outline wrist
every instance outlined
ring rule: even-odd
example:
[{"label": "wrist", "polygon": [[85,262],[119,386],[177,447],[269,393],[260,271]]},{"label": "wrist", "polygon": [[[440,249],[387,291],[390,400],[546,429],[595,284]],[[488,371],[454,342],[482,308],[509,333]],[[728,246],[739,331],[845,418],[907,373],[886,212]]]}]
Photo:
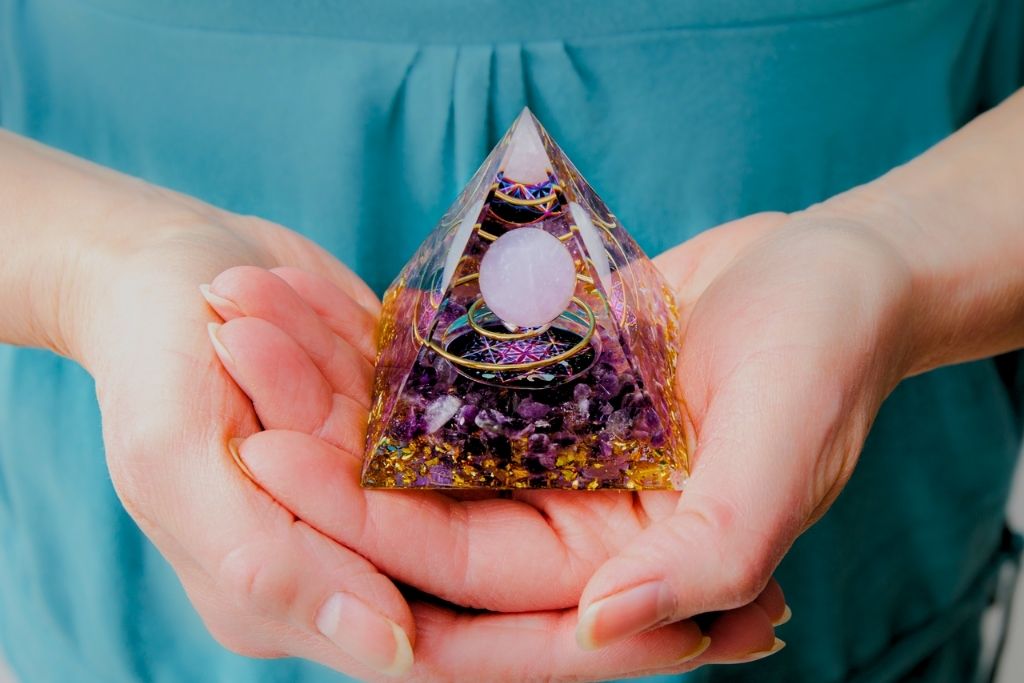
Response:
[{"label": "wrist", "polygon": [[1019,264],[1024,262],[1024,232],[996,219],[992,207],[960,194],[955,179],[920,169],[912,162],[868,184],[840,195],[822,206],[856,216],[863,228],[886,242],[906,265],[910,295],[902,330],[907,342],[905,376],[913,376],[943,365],[973,360],[1018,348],[1024,340],[1024,278]]},{"label": "wrist", "polygon": [[934,255],[928,253],[933,246],[924,236],[916,206],[886,175],[877,180],[852,189],[811,208],[807,212],[832,221],[843,220],[865,238],[875,242],[879,252],[885,252],[892,274],[891,285],[886,288],[894,315],[890,326],[891,334],[899,338],[900,348],[897,372],[900,380],[934,367],[938,350],[944,346],[941,331],[949,324],[945,319],[947,311],[942,305],[942,281],[936,277]]},{"label": "wrist", "polygon": [[827,202],[860,214],[865,225],[887,240],[906,262],[912,279],[913,303],[907,322],[907,335],[913,339],[913,353],[907,374],[916,374],[946,364],[962,362],[999,354],[1024,346],[1024,210],[1024,197],[1019,190],[1024,164],[1024,90],[921,155],[878,179]]},{"label": "wrist", "polygon": [[[94,374],[98,366],[117,359],[106,359],[105,350],[112,347],[111,333],[130,330],[131,318],[139,315],[148,308],[166,306],[159,301],[160,293],[156,283],[162,278],[172,278],[186,269],[188,259],[182,258],[179,263],[161,263],[157,253],[171,251],[171,245],[176,245],[181,251],[196,250],[200,233],[207,230],[208,219],[192,207],[169,201],[154,187],[154,196],[116,197],[102,215],[102,220],[79,227],[66,235],[57,295],[59,314],[52,324],[59,347],[54,350],[76,361]],[[192,256],[198,261],[202,254]]]},{"label": "wrist", "polygon": [[[897,242],[888,234],[896,222],[904,220],[898,213],[873,198],[872,193],[859,188],[792,215],[788,223],[789,228],[797,232],[790,241],[790,267],[818,273],[822,295],[836,300],[845,312],[841,323],[850,349],[857,349],[857,368],[863,378],[877,390],[879,400],[907,375],[912,374],[922,352],[920,341],[915,333],[919,282],[915,276],[914,265]],[[799,252],[807,252],[810,256],[800,257]]]},{"label": "wrist", "polygon": [[148,226],[172,223],[171,217],[198,212],[202,204],[0,130],[0,273],[0,342],[41,347],[81,361],[82,331],[89,327],[102,299],[103,283],[116,273],[126,255],[138,247],[139,239],[149,233]]}]

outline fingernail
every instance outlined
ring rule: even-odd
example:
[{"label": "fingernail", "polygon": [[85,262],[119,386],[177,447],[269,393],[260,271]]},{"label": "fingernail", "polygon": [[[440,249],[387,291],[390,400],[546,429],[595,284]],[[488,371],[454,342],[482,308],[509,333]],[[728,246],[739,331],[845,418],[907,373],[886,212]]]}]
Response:
[{"label": "fingernail", "polygon": [[708,636],[703,636],[694,650],[684,656],[675,662],[676,665],[680,665],[693,660],[702,655],[711,645],[711,638]]},{"label": "fingernail", "polygon": [[771,648],[767,650],[755,652],[737,660],[737,663],[744,663],[751,662],[765,658],[778,652],[785,647],[786,643],[780,639],[776,637]]},{"label": "fingernail", "polygon": [[210,322],[207,327],[210,339],[216,353],[225,366],[231,365],[233,361],[231,354],[221,341],[218,336],[219,331],[222,326],[222,324]]},{"label": "fingernail", "polygon": [[789,606],[786,605],[783,613],[773,624],[774,628],[788,623],[792,617],[792,612]]},{"label": "fingernail", "polygon": [[244,316],[243,311],[232,301],[213,293],[210,288],[210,284],[200,284],[199,289],[203,297],[218,314],[226,320],[236,317]]},{"label": "fingernail", "polygon": [[413,664],[413,653],[408,636],[402,628],[373,609],[352,594],[340,592],[330,596],[321,607],[315,619],[316,626],[321,633],[352,658],[381,673],[390,676],[399,676],[408,672]]},{"label": "fingernail", "polygon": [[247,478],[254,482],[257,481],[240,454],[240,446],[244,439],[235,437],[229,440],[228,445],[229,452],[235,464]]},{"label": "fingernail", "polygon": [[665,623],[674,616],[676,609],[676,596],[668,584],[662,581],[652,581],[620,592],[595,602],[586,609],[579,620],[576,634],[579,647],[588,650],[597,649]]}]

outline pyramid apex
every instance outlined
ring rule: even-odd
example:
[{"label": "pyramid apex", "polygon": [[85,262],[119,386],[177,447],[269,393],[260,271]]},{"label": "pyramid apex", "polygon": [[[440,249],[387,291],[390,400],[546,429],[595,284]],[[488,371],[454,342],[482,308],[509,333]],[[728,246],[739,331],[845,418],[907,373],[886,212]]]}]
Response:
[{"label": "pyramid apex", "polygon": [[505,176],[520,182],[529,183],[541,182],[547,179],[551,163],[540,135],[541,125],[528,107],[524,107],[510,128],[508,147],[501,166]]},{"label": "pyramid apex", "polygon": [[535,116],[528,106],[524,106],[520,111],[516,118],[515,122],[513,123],[513,127],[517,124],[522,120],[526,118],[531,118],[535,121],[537,120]]}]

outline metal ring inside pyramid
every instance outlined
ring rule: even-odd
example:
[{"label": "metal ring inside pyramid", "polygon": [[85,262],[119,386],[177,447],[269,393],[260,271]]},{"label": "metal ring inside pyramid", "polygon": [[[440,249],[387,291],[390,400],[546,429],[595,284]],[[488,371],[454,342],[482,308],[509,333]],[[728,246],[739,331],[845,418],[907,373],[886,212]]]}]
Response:
[{"label": "metal ring inside pyramid", "polygon": [[480,325],[476,318],[476,314],[484,304],[483,298],[478,298],[470,307],[467,311],[467,320],[471,328],[479,334],[489,338],[509,341],[523,339],[539,335],[549,329],[551,323],[547,323],[537,328],[531,328],[524,332],[514,333],[505,333],[489,330]]},{"label": "metal ring inside pyramid", "polygon": [[497,372],[522,371],[536,369],[559,363],[576,355],[585,349],[593,337],[596,327],[596,316],[587,303],[578,297],[573,297],[572,302],[581,308],[587,318],[587,330],[578,343],[565,351],[543,360],[522,363],[504,364],[488,363],[466,359],[451,353],[431,340],[423,337],[419,332],[418,315],[419,302],[413,307],[412,332],[418,343],[429,348],[440,356],[457,365],[477,370]]},{"label": "metal ring inside pyramid", "polygon": [[532,199],[520,199],[506,194],[497,189],[496,184],[494,187],[494,193],[497,198],[507,203],[519,206],[536,206],[552,202],[557,198],[557,193],[562,190],[558,185],[554,185],[550,194],[545,196]]}]

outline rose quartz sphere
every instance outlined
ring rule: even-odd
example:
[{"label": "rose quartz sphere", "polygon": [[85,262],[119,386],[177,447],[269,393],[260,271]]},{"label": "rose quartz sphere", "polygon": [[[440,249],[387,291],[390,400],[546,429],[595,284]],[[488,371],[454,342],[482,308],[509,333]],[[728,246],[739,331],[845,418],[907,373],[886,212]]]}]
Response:
[{"label": "rose quartz sphere", "polygon": [[542,229],[525,227],[511,230],[492,243],[484,255],[479,268],[479,285],[484,301],[490,310],[508,325],[519,327],[537,327],[553,321],[568,307],[576,287],[576,272],[572,256],[561,241]]}]

